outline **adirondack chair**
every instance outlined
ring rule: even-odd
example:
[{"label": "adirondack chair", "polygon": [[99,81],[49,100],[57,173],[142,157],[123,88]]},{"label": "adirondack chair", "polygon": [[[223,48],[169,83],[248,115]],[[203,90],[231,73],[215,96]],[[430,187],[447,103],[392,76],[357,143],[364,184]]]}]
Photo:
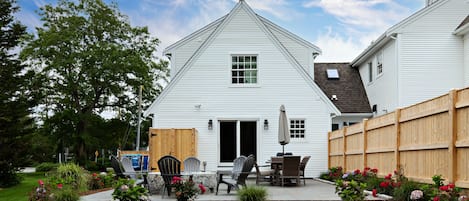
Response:
[{"label": "adirondack chair", "polygon": [[189,174],[196,172],[200,172],[200,160],[195,157],[189,157],[185,159],[183,163],[184,163],[184,172],[187,172]]},{"label": "adirondack chair", "polygon": [[[134,180],[135,180],[135,184],[145,184],[145,179],[144,179],[146,175],[141,174],[136,172],[133,167],[131,159],[127,158],[128,157],[123,157],[121,161],[122,166],[124,171],[123,174],[129,177]],[[141,175],[141,179],[137,176]]]},{"label": "adirondack chair", "polygon": [[111,158],[111,165],[113,169],[115,174],[116,174],[116,177],[121,178],[128,178],[128,176],[124,175],[124,171],[121,163],[117,158],[117,157],[112,155]]},{"label": "adirondack chair", "polygon": [[[233,175],[231,179],[222,179],[219,183],[222,183],[227,184],[228,188],[227,189],[227,193],[230,193],[231,189],[233,188],[237,190],[239,189],[239,185],[246,187],[246,181],[247,177],[251,172],[252,168],[253,168],[255,163],[255,159],[253,155],[250,155],[250,156],[246,158],[242,164],[242,166],[241,171],[238,172],[234,170],[238,168],[234,168],[237,166],[234,166],[233,171]],[[216,194],[218,194],[218,184]],[[236,158],[234,162],[237,162]],[[237,161],[242,161],[242,159],[241,159]]]},{"label": "adirondack chair", "polygon": [[301,161],[300,164],[299,169],[300,167],[300,175],[302,178],[304,182],[304,185],[306,185],[305,180],[305,173],[304,175],[305,168],[311,156],[304,156]]},{"label": "adirondack chair", "polygon": [[158,160],[158,167],[165,184],[163,188],[162,197],[164,197],[164,192],[166,189],[168,196],[170,196],[171,192],[172,185],[171,182],[174,176],[176,176],[180,177],[181,175],[181,162],[176,158],[172,156],[168,155],[164,156]]}]

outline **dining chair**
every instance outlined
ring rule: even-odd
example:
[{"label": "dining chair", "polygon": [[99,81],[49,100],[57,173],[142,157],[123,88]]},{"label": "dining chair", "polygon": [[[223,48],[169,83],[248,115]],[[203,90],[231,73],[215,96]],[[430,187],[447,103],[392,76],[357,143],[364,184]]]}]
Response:
[{"label": "dining chair", "polygon": [[164,185],[162,194],[162,198],[164,195],[164,191],[167,190],[168,192],[167,191],[168,196],[170,196],[172,185],[172,181],[173,177],[177,176],[180,177],[181,175],[181,162],[176,158],[172,156],[168,155],[167,155],[160,158],[157,163],[158,163],[158,167],[160,171],[162,177],[164,181]]},{"label": "dining chair", "polygon": [[[267,181],[269,182],[272,183],[272,179],[274,172],[274,170],[272,169],[262,169],[262,171],[256,161],[254,165],[254,166],[256,170],[256,185],[258,185],[260,181]],[[266,180],[266,177],[268,177],[268,179]]]},{"label": "dining chair", "polygon": [[300,168],[299,170],[300,165],[300,161],[301,157],[299,156],[284,156],[283,159],[282,169],[280,174],[280,178],[282,183],[282,187],[283,185],[284,187],[285,179],[296,179],[296,185],[298,185],[300,180]]},{"label": "dining chair", "polygon": [[300,175],[302,178],[304,182],[304,185],[306,185],[305,178],[305,168],[308,162],[311,157],[312,156],[304,156],[301,161],[300,164],[299,168],[300,170]]},{"label": "dining chair", "polygon": [[200,172],[200,160],[195,157],[188,157],[183,161],[184,167],[184,172],[188,172],[186,173],[191,174],[195,172]]}]

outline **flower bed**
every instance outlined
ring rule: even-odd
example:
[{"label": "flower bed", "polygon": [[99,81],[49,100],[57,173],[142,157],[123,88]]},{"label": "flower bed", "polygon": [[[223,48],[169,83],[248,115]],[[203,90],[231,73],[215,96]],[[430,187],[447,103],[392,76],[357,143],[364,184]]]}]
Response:
[{"label": "flower bed", "polygon": [[[394,174],[389,174],[382,178],[377,176],[378,170],[366,167],[363,171],[358,169],[351,172],[344,173],[341,167],[333,167],[328,172],[321,174],[320,178],[335,182],[336,188],[336,193],[344,200],[364,200],[367,195],[377,198],[380,197],[380,200],[387,200],[391,199],[396,200],[422,200],[445,201],[463,201],[468,200],[467,196],[461,194],[461,189],[450,183],[444,186],[444,180],[439,174],[432,177],[434,184],[422,184],[410,181],[402,174],[402,171],[394,171]],[[387,196],[386,195],[392,196],[392,198]]]}]

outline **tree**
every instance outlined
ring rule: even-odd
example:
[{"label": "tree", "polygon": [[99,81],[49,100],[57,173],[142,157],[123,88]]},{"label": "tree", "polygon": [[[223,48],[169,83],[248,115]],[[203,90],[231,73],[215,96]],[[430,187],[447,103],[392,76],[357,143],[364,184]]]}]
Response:
[{"label": "tree", "polygon": [[22,51],[21,57],[35,68],[39,75],[34,78],[42,83],[44,96],[42,103],[46,112],[44,124],[49,130],[65,146],[69,146],[73,148],[79,162],[83,165],[88,155],[86,146],[94,134],[92,127],[97,117],[103,110],[111,110],[120,112],[120,118],[126,121],[131,117],[136,119],[138,90],[139,86],[144,86],[143,104],[148,105],[162,89],[161,81],[166,79],[167,71],[167,62],[156,63],[155,51],[159,42],[157,38],[151,37],[146,27],[132,27],[126,16],[120,13],[115,3],[107,5],[101,0],[59,0],[57,6],[46,5],[39,12],[44,23],[42,28],[37,28],[38,37],[29,43]]},{"label": "tree", "polygon": [[12,14],[18,11],[14,0],[2,0],[0,3],[0,19],[1,23],[0,40],[0,80],[3,82],[0,85],[0,176],[0,187],[5,187],[17,184],[19,179],[16,173],[19,169],[27,160],[27,153],[29,141],[29,135],[33,130],[33,121],[30,117],[30,108],[34,106],[33,98],[28,81],[32,75],[26,71],[25,68],[17,58],[14,50],[21,45],[21,41],[28,36],[26,32],[26,27],[15,20]]}]

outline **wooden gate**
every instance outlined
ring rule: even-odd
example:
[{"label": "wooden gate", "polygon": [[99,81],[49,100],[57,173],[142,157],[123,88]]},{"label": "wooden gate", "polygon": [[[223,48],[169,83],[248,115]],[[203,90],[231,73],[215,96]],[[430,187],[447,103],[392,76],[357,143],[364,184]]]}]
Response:
[{"label": "wooden gate", "polygon": [[160,129],[150,128],[149,133],[149,151],[151,163],[150,164],[151,171],[159,171],[158,168],[157,161],[163,156],[167,155],[171,155],[175,157],[182,162],[186,158],[190,156],[197,156],[197,130],[193,128],[191,129]]}]

